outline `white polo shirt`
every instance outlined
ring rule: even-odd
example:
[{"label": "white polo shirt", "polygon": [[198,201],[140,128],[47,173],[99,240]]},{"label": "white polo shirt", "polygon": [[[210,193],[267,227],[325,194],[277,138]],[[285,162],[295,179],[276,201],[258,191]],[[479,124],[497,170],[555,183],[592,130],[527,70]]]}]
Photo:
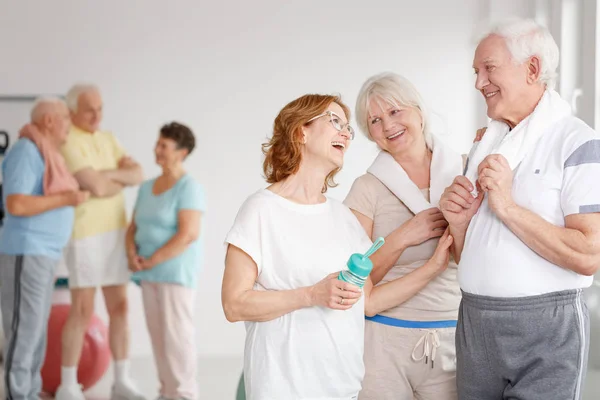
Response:
[{"label": "white polo shirt", "polygon": [[[582,121],[574,117],[566,117],[550,127],[530,153],[526,155],[514,172],[512,195],[517,205],[530,210],[554,225],[564,227],[566,215],[600,212],[600,136]],[[462,290],[472,294],[499,297],[519,297],[537,295],[565,290],[589,287],[594,277],[584,276],[554,264],[534,252],[511,231],[490,209],[486,197],[469,225],[458,270],[459,282]]]}]

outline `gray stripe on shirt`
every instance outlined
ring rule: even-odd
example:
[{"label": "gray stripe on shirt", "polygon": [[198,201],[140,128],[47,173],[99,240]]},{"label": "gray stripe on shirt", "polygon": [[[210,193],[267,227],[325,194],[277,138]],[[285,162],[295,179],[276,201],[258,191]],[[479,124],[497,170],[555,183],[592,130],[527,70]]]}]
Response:
[{"label": "gray stripe on shirt", "polygon": [[565,162],[564,168],[576,166],[583,164],[596,163],[600,163],[600,140],[596,139],[595,140],[591,140],[584,143],[575,150],[568,158]]}]

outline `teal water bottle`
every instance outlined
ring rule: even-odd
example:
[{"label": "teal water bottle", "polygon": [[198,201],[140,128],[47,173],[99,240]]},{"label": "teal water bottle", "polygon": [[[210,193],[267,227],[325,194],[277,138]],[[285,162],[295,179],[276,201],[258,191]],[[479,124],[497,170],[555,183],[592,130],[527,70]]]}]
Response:
[{"label": "teal water bottle", "polygon": [[338,276],[338,280],[347,282],[362,288],[364,285],[373,267],[373,262],[368,258],[386,242],[382,237],[379,237],[365,254],[356,253],[352,254],[347,263],[348,269],[340,272]]}]

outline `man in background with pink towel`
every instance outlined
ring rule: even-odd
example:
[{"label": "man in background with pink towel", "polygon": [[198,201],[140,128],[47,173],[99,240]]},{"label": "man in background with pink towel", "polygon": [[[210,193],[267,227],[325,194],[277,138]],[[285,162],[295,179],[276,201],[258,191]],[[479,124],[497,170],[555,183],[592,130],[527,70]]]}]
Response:
[{"label": "man in background with pink towel", "polygon": [[46,342],[46,329],[50,311],[55,269],[72,232],[74,215],[74,207],[87,200],[89,193],[80,190],[77,182],[68,170],[59,149],[66,140],[71,123],[68,109],[62,99],[44,98],[36,101],[31,112],[31,122],[23,127],[19,134],[19,139],[8,152],[1,166],[3,181],[3,198],[6,214],[3,227],[0,231],[0,302],[3,327],[6,338],[4,358],[6,398],[13,400],[38,400],[42,387],[40,371],[45,358]]}]

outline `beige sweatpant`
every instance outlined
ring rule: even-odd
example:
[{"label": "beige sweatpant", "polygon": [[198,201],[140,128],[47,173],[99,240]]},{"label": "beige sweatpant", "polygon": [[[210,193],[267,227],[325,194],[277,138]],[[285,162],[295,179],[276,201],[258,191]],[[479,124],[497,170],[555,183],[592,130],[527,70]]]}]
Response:
[{"label": "beige sweatpant", "polygon": [[[455,345],[455,328],[429,329],[413,329],[390,326],[371,321],[365,321],[365,376],[359,400],[457,400]],[[434,346],[436,350],[433,355]]]},{"label": "beige sweatpant", "polygon": [[193,317],[195,305],[195,290],[180,285],[161,283],[142,282],[142,293],[147,325],[152,343],[153,351],[160,382],[160,395],[168,399],[176,399],[183,398],[191,400],[197,399],[197,383],[196,379],[197,359],[194,321]]}]

